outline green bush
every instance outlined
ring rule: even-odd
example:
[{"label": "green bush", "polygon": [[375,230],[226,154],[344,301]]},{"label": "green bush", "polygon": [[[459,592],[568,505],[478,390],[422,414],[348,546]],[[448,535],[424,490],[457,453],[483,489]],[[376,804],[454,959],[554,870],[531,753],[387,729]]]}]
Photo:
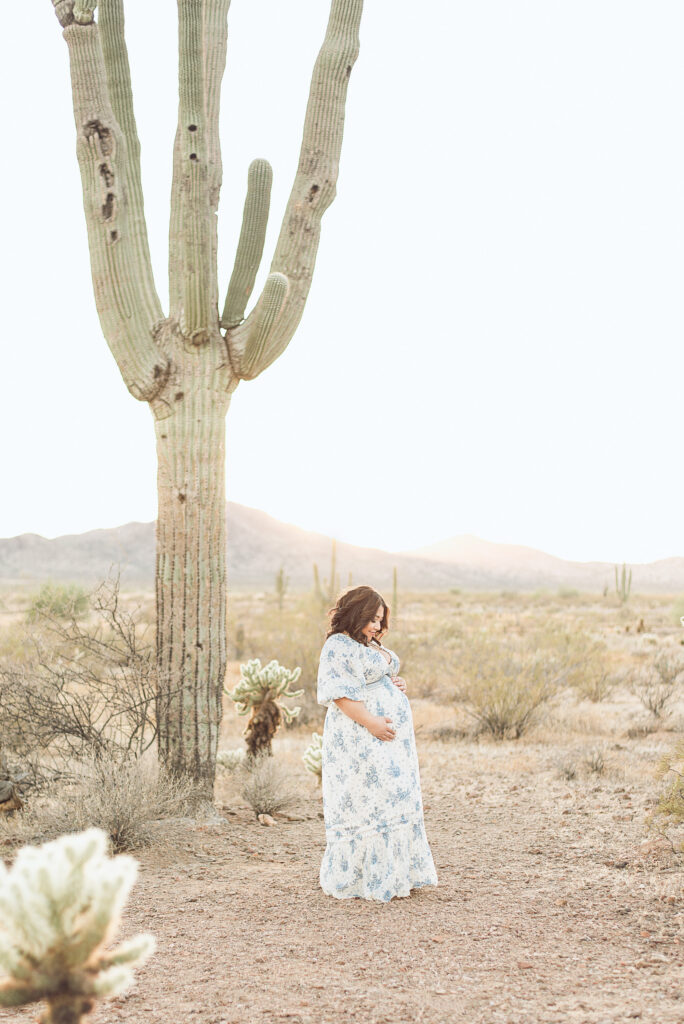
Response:
[{"label": "green bush", "polygon": [[64,619],[79,618],[87,613],[89,606],[89,597],[87,591],[76,584],[64,585],[47,583],[42,585],[38,592],[31,599],[28,612],[28,620],[33,623],[43,617]]},{"label": "green bush", "polygon": [[469,715],[497,740],[520,738],[530,727],[543,707],[565,686],[570,685],[587,655],[587,644],[568,634],[558,634],[548,630],[522,637],[481,634],[471,637],[463,649],[454,697]]}]

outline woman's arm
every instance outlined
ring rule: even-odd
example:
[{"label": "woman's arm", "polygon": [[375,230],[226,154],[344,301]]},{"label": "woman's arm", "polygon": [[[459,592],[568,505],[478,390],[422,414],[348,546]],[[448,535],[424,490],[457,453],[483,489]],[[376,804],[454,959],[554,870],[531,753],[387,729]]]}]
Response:
[{"label": "woman's arm", "polygon": [[354,721],[366,728],[372,735],[381,740],[388,741],[395,738],[395,731],[392,725],[392,721],[389,717],[372,715],[368,710],[363,702],[344,697],[333,700],[340,710]]}]

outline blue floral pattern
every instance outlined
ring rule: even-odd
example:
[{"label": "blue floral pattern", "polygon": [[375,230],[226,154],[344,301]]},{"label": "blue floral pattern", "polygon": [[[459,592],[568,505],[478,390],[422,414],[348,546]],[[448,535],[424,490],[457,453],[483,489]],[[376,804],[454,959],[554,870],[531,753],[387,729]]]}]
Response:
[{"label": "blue floral pattern", "polygon": [[[357,897],[384,902],[409,895],[412,888],[437,884],[437,876],[424,825],[418,762],[410,705],[406,696],[390,679],[399,672],[399,659],[392,651],[390,664],[378,647],[366,647],[341,632],[328,637],[321,652],[318,677],[318,702],[327,706],[322,745],[322,787],[326,837],[326,847],[320,870],[320,884],[325,893],[339,899]],[[393,740],[381,741],[339,709],[333,700],[342,697],[363,701],[372,714],[390,717],[397,734]]]}]

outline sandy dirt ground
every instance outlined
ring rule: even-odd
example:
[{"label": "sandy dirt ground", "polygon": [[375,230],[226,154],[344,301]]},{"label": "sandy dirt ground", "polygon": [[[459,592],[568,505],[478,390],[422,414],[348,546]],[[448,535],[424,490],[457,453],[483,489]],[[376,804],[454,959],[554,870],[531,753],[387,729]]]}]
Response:
[{"label": "sandy dirt ground", "polygon": [[[168,843],[139,852],[141,871],[121,928],[125,936],[145,929],[157,937],[158,949],[126,996],[101,1004],[92,1015],[93,1024],[167,1024],[171,1021],[198,1024],[344,1024],[398,1024],[402,1022],[490,1024],[621,1024],[632,1021],[665,1024],[684,1021],[683,953],[684,949],[683,874],[670,855],[646,837],[643,820],[653,800],[654,782],[649,770],[662,743],[653,737],[605,742],[606,771],[566,780],[557,771],[561,750],[543,742],[439,742],[418,736],[427,831],[440,883],[388,904],[335,900],[322,894],[317,881],[324,840],[320,793],[308,777],[299,807],[275,826],[263,827],[240,797],[236,778],[224,774],[218,788],[218,814],[214,820],[184,824]],[[276,754],[299,764],[307,737],[293,733],[276,742]],[[2,1023],[36,1020],[35,1009],[0,1011]]]}]

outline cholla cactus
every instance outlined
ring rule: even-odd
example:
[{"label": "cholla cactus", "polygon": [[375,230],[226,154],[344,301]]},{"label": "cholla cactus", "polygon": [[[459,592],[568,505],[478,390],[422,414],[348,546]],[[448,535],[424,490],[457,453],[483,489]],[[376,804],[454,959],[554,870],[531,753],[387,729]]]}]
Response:
[{"label": "cholla cactus", "polygon": [[305,752],[302,759],[307,769],[315,775],[319,784],[322,782],[322,736],[315,731],[312,735],[312,740]]},{"label": "cholla cactus", "polygon": [[132,982],[134,966],[139,966],[155,949],[152,935],[139,935],[111,950],[105,950],[118,923],[120,912],[134,883],[138,863],[128,856],[107,857],[105,833],[92,829],[80,834],[68,835],[39,847],[23,847],[9,871],[0,860],[0,970],[7,976],[0,980],[0,1006],[20,1006],[45,999],[48,1005],[40,1024],[76,1024],[92,1009],[95,998],[119,994]]},{"label": "cholla cactus", "polygon": [[297,707],[290,709],[280,702],[285,698],[294,698],[302,695],[304,690],[290,691],[289,686],[299,678],[302,670],[298,667],[290,670],[273,660],[263,667],[257,657],[240,666],[241,679],[235,688],[227,693],[235,703],[239,715],[250,713],[250,719],[244,733],[249,753],[253,758],[261,752],[271,753],[272,740],[283,718],[288,722],[298,715],[301,709]]}]

